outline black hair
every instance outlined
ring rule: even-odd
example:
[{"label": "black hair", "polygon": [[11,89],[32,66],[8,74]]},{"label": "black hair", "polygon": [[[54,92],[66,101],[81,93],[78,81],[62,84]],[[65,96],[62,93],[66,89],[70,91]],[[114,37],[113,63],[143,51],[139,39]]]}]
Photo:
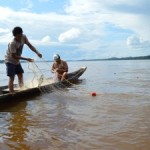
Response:
[{"label": "black hair", "polygon": [[13,31],[12,29],[13,36],[15,36],[19,34],[22,34],[23,32],[22,28],[20,27],[14,27]]}]

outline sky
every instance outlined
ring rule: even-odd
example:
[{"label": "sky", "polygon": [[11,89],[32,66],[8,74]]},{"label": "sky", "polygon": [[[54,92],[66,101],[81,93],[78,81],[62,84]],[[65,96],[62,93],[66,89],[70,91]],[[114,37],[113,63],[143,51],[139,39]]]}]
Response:
[{"label": "sky", "polygon": [[[55,53],[60,54],[61,58],[68,60],[93,59],[100,59],[114,57],[129,57],[150,55],[150,0],[77,0],[0,0],[0,59],[4,59],[8,44],[13,37],[12,34],[12,29],[16,26],[22,27],[24,33],[28,38],[31,44],[35,46],[42,54],[44,60],[52,60]],[[25,44],[22,56],[27,57],[36,58],[37,57]]]}]

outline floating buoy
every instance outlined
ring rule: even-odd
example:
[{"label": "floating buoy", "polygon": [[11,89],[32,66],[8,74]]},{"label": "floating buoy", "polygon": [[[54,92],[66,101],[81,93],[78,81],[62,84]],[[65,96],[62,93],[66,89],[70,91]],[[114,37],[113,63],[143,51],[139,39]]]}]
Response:
[{"label": "floating buoy", "polygon": [[96,92],[92,92],[91,94],[92,96],[96,96]]}]

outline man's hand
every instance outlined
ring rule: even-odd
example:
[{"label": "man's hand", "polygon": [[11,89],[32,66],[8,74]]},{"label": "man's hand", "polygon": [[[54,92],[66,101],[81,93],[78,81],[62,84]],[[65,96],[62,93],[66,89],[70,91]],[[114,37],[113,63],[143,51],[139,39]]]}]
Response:
[{"label": "man's hand", "polygon": [[41,53],[37,53],[38,57],[42,58],[42,54]]},{"label": "man's hand", "polygon": [[54,70],[57,72],[60,70],[57,68]]},{"label": "man's hand", "polygon": [[27,57],[27,61],[30,62],[34,62],[34,59],[28,58]]}]

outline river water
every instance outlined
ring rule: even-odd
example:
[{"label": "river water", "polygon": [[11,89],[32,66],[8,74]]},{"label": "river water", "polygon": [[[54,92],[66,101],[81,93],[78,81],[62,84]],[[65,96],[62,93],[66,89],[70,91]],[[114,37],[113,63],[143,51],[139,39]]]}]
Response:
[{"label": "river water", "polygon": [[[0,108],[0,150],[150,150],[150,89],[150,60],[124,60],[120,61],[92,61],[68,62],[69,67],[71,72],[83,66],[87,66],[87,70],[80,78],[80,83],[64,89],[56,89],[52,92],[46,93],[44,92],[39,96],[24,100],[16,101],[18,102],[12,101]],[[44,63],[36,63],[42,73],[47,77],[52,76],[50,72],[51,62],[49,66]],[[33,80],[32,71],[27,63],[22,64],[25,71],[24,78],[25,81],[29,80]],[[7,84],[8,79],[5,74],[5,64],[0,64],[1,69],[0,72],[0,84],[3,85]],[[94,98],[91,94],[92,92],[96,92],[97,94]]]}]

